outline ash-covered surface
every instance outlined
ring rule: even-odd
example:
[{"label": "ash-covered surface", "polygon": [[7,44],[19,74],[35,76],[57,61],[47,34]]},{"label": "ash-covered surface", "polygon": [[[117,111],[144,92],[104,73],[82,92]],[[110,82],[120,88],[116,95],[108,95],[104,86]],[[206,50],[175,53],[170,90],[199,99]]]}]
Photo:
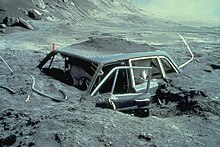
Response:
[{"label": "ash-covered surface", "polygon": [[[220,133],[220,94],[219,90],[220,84],[220,62],[219,58],[220,40],[219,26],[214,27],[206,26],[201,27],[184,25],[154,18],[141,14],[130,2],[116,0],[112,1],[96,0],[91,1],[85,0],[80,1],[68,0],[38,0],[34,1],[28,0],[12,1],[0,0],[0,23],[7,16],[17,18],[21,17],[35,28],[31,30],[19,25],[0,28],[0,55],[7,62],[14,72],[12,74],[1,59],[0,62],[0,146],[218,146]],[[58,48],[81,42],[82,46],[91,38],[119,38],[151,46],[166,51],[180,64],[188,59],[189,54],[184,44],[176,33],[180,33],[187,41],[195,55],[195,59],[188,66],[184,67],[181,75],[170,77],[160,84],[160,88],[153,100],[150,111],[150,117],[140,118],[111,110],[95,108],[96,98],[85,95],[73,87],[68,86],[45,75],[35,68],[38,63],[50,50],[54,42]],[[55,102],[32,91],[33,80],[30,75],[34,77],[36,82],[35,87],[39,90],[56,98],[63,99],[60,89],[64,91],[68,99],[63,102]],[[34,20],[25,13],[31,9],[35,9],[44,14],[41,20]],[[106,41],[101,41],[94,45],[105,46]],[[108,48],[112,45],[110,41]]]}]

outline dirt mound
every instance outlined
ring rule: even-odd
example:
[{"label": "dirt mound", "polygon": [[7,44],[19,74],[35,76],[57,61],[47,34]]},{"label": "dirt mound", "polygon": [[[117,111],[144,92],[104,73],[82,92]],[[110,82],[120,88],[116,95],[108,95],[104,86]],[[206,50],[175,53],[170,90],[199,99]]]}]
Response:
[{"label": "dirt mound", "polygon": [[220,116],[220,102],[211,100],[207,95],[205,92],[198,90],[194,88],[186,89],[183,88],[185,87],[178,87],[174,85],[173,86],[172,80],[167,79],[163,82],[161,82],[159,87],[156,93],[156,95],[153,99],[153,103],[154,107],[151,111],[151,115],[154,115],[160,117],[180,116],[181,115],[197,115],[206,119],[211,116]]},{"label": "dirt mound", "polygon": [[[1,112],[0,117],[1,122],[0,125],[2,126],[1,130],[2,128],[1,132],[4,132],[6,133],[4,135],[0,135],[5,137],[1,138],[0,139],[0,146],[10,146],[14,144],[16,141],[18,136],[19,137],[23,137],[27,136],[31,137],[35,133],[36,128],[40,127],[37,124],[41,121],[37,120],[34,120],[27,114],[13,110],[14,109],[8,109]],[[30,142],[19,142],[19,145],[22,146],[31,146],[35,144],[36,143]],[[7,136],[8,134],[6,132],[10,132],[11,135]],[[15,129],[17,128],[21,128],[19,130]],[[11,123],[12,122],[14,123]]]}]

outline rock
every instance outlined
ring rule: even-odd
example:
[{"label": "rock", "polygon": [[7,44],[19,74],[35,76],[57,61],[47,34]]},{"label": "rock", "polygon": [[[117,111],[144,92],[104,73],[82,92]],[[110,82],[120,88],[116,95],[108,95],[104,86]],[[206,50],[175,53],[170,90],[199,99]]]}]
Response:
[{"label": "rock", "polygon": [[151,134],[147,134],[145,132],[141,133],[138,137],[140,139],[145,139],[146,141],[150,141],[154,138],[153,137]]},{"label": "rock", "polygon": [[0,146],[11,146],[16,142],[16,138],[18,138],[14,135],[11,135],[5,138],[1,138],[0,141]]},{"label": "rock", "polygon": [[5,30],[4,29],[0,29],[0,33],[5,33]]},{"label": "rock", "polygon": [[55,140],[58,142],[56,143],[61,143],[61,140],[57,133],[55,135]]},{"label": "rock", "polygon": [[46,7],[46,6],[43,0],[32,0],[32,3],[37,7],[41,9],[45,9]]},{"label": "rock", "polygon": [[212,120],[216,121],[220,119],[220,117],[217,115],[211,115],[208,117],[211,121]]},{"label": "rock", "polygon": [[37,10],[33,9],[29,11],[28,12],[28,16],[32,18],[32,19],[39,20],[42,18],[42,13]]},{"label": "rock", "polygon": [[4,12],[5,13],[7,11],[5,10],[1,8],[0,7],[0,12]]},{"label": "rock", "polygon": [[68,3],[70,1],[68,0],[63,0],[64,3]]},{"label": "rock", "polygon": [[3,20],[3,23],[8,26],[18,25],[17,24],[19,23],[19,19],[14,17],[7,17],[9,16],[5,17]]},{"label": "rock", "polygon": [[27,21],[22,18],[19,18],[20,24],[22,26],[25,28],[32,30],[34,29],[32,25],[27,22]]},{"label": "rock", "polygon": [[206,72],[212,73],[212,70],[208,69],[204,69],[205,73]]},{"label": "rock", "polygon": [[213,70],[220,69],[220,65],[218,64],[210,64],[210,65]]},{"label": "rock", "polygon": [[8,27],[4,24],[0,24],[0,28],[5,28]]}]

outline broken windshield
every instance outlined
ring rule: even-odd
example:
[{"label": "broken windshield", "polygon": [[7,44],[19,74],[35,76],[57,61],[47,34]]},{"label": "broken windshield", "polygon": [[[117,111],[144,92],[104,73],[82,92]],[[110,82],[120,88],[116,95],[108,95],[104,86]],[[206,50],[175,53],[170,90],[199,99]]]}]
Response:
[{"label": "broken windshield", "polygon": [[61,55],[58,53],[50,58],[43,67],[42,70],[44,73],[64,83],[75,87],[83,91],[87,89],[94,74],[96,69],[97,65],[93,63],[79,58],[67,56],[65,55]]}]

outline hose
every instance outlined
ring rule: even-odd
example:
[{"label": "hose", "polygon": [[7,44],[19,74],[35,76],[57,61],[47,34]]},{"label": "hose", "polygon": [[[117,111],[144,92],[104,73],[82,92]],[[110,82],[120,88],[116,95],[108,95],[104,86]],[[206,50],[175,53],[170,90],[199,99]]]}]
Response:
[{"label": "hose", "polygon": [[13,72],[13,71],[7,63],[2,57],[1,55],[0,57],[1,59],[11,72],[12,74]]},{"label": "hose", "polygon": [[59,90],[63,95],[64,97],[64,99],[55,98],[38,90],[35,88],[35,78],[31,75],[30,75],[33,81],[32,88],[33,91],[40,95],[48,98],[52,100],[52,101],[59,102],[63,102],[68,99],[67,98],[67,97],[65,93],[63,92],[65,91]]},{"label": "hose", "polygon": [[8,91],[12,94],[13,94],[17,93],[12,89],[6,86],[0,85],[0,88],[2,88]]}]

